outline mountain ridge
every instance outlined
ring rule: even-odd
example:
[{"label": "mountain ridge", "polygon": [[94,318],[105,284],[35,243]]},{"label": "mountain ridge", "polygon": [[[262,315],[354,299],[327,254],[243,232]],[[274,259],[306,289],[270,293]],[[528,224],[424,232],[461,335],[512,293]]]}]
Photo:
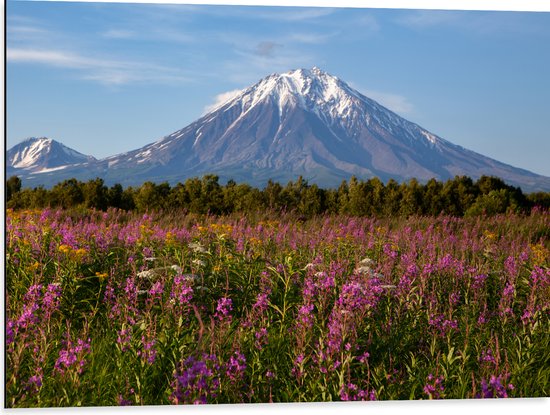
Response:
[{"label": "mountain ridge", "polygon": [[550,190],[550,178],[504,164],[452,143],[405,119],[355,90],[338,78],[315,67],[310,69],[298,69],[281,74],[271,74],[183,128],[141,148],[64,169],[60,172],[40,174],[41,178],[65,177],[70,173],[89,178],[100,176],[110,183],[137,184],[153,178],[175,182],[210,173],[217,174],[223,180],[233,179],[255,185],[265,184],[267,180],[288,181],[301,175],[313,183],[326,187],[333,187],[354,175],[362,180],[376,176],[384,180],[393,178],[401,182],[414,178],[424,183],[431,178],[442,180],[465,174],[475,179],[483,175],[496,176],[526,190]]}]

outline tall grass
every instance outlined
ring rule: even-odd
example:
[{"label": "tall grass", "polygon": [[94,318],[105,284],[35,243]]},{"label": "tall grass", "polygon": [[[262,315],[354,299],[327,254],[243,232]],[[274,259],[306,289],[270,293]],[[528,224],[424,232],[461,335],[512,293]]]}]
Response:
[{"label": "tall grass", "polygon": [[549,213],[536,211],[527,216],[514,215],[460,219],[443,216],[435,218],[384,219],[320,216],[304,222],[289,215],[266,214],[247,218],[168,214],[137,215],[116,210],[104,211],[7,211],[6,270],[6,403],[8,407],[139,405],[211,403],[519,397],[550,396],[550,307]]}]

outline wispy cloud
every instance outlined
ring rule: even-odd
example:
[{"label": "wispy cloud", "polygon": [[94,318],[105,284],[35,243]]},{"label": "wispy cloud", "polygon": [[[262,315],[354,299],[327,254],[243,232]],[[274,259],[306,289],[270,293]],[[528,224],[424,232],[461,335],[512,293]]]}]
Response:
[{"label": "wispy cloud", "polygon": [[374,100],[380,104],[397,113],[401,115],[409,115],[414,113],[414,106],[405,96],[398,94],[362,88],[357,86],[353,83],[350,83],[350,87],[351,86],[359,91],[364,95]]},{"label": "wispy cloud", "polygon": [[192,12],[197,14],[217,16],[247,18],[267,20],[283,22],[313,22],[330,16],[338,9],[326,7],[271,7],[253,6],[249,7],[245,6],[240,7],[219,5],[217,6],[189,6],[185,9],[175,5],[158,5],[156,9],[160,10]]},{"label": "wispy cloud", "polygon": [[422,10],[418,11],[409,12],[403,16],[397,19],[397,23],[413,28],[423,28],[444,25],[455,24],[462,20],[460,15],[456,12],[450,11],[435,11]]},{"label": "wispy cloud", "polygon": [[149,41],[175,43],[190,43],[196,41],[196,37],[181,31],[180,30],[167,27],[161,28],[153,28],[147,27],[138,30],[122,29],[118,28],[114,29],[110,29],[101,33],[101,37],[108,39],[122,40]]},{"label": "wispy cloud", "polygon": [[8,48],[6,52],[8,62],[12,62],[35,63],[54,66],[70,68],[80,68],[96,66],[106,66],[106,63],[103,63],[79,56],[64,52],[52,50],[24,49],[14,48]]},{"label": "wispy cloud", "polygon": [[42,65],[79,71],[77,77],[109,85],[119,85],[137,82],[152,82],[167,83],[188,81],[189,79],[179,73],[175,69],[157,65],[140,62],[85,57],[81,55],[61,50],[48,50],[8,48],[6,52],[8,63],[18,63]]},{"label": "wispy cloud", "polygon": [[334,13],[335,9],[329,8],[291,8],[287,9],[271,8],[266,8],[265,11],[254,11],[254,17],[264,19],[291,22],[296,22],[313,21],[319,19],[328,17]]},{"label": "wispy cloud", "polygon": [[338,34],[337,32],[324,33],[314,32],[297,32],[286,35],[284,39],[287,42],[307,44],[320,44],[324,43]]},{"label": "wispy cloud", "polygon": [[382,105],[399,114],[406,115],[413,113],[414,109],[413,105],[409,102],[407,98],[401,95],[397,94],[388,93],[377,91],[367,90],[363,92],[365,95],[378,102]]},{"label": "wispy cloud", "polygon": [[138,34],[134,31],[132,30],[120,29],[111,29],[102,33],[102,36],[106,38],[115,39],[129,39],[136,38]]},{"label": "wispy cloud", "polygon": [[203,109],[203,114],[209,113],[228,101],[235,97],[243,91],[239,89],[235,89],[235,90],[228,91],[217,95],[214,98],[214,102]]},{"label": "wispy cloud", "polygon": [[408,12],[394,21],[400,25],[414,29],[424,29],[444,27],[467,33],[474,33],[478,35],[513,35],[517,34],[528,35],[543,35],[548,36],[547,22],[544,19],[539,21],[532,19],[533,14],[531,13],[492,11],[471,11],[457,10],[453,11],[441,10],[418,10]]}]

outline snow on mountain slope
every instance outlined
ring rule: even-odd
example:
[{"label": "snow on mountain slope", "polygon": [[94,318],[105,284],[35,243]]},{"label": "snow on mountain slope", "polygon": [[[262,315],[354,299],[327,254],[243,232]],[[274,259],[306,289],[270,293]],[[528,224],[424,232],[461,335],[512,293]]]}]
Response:
[{"label": "snow on mountain slope", "polygon": [[92,156],[88,156],[80,153],[52,139],[46,138],[36,138],[32,137],[25,140],[8,150],[7,155],[7,166],[9,170],[20,170],[31,171],[35,173],[59,170],[70,165],[90,162],[96,160]]},{"label": "snow on mountain slope", "polygon": [[[402,182],[414,178],[424,183],[431,178],[445,180],[461,174],[475,179],[483,175],[497,176],[525,190],[550,190],[550,178],[504,164],[449,142],[403,118],[355,90],[338,78],[315,67],[311,69],[299,69],[281,74],[272,74],[242,91],[191,124],[157,141],[138,149],[87,164],[87,171],[72,167],[48,174],[51,179],[73,175],[84,178],[103,177],[108,184],[118,182],[125,185],[139,185],[147,180],[173,183],[209,173],[218,174],[222,180],[233,179],[262,187],[270,178],[284,183],[301,175],[311,183],[316,183],[324,187],[334,187],[353,176],[366,179],[376,176],[385,181],[392,178]],[[18,163],[28,164],[28,160],[21,156]]]}]

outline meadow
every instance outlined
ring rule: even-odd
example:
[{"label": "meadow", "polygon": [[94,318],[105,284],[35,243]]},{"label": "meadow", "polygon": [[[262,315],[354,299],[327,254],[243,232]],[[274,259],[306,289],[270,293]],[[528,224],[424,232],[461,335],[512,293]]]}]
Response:
[{"label": "meadow", "polygon": [[534,208],[530,213],[458,218],[450,216],[395,218],[374,218],[324,214],[307,219],[289,213],[215,216],[172,212],[139,214],[111,208],[105,212],[81,209],[8,210],[6,214],[6,349],[5,401],[7,407],[36,407],[368,400],[533,397],[550,396],[550,212]]}]

